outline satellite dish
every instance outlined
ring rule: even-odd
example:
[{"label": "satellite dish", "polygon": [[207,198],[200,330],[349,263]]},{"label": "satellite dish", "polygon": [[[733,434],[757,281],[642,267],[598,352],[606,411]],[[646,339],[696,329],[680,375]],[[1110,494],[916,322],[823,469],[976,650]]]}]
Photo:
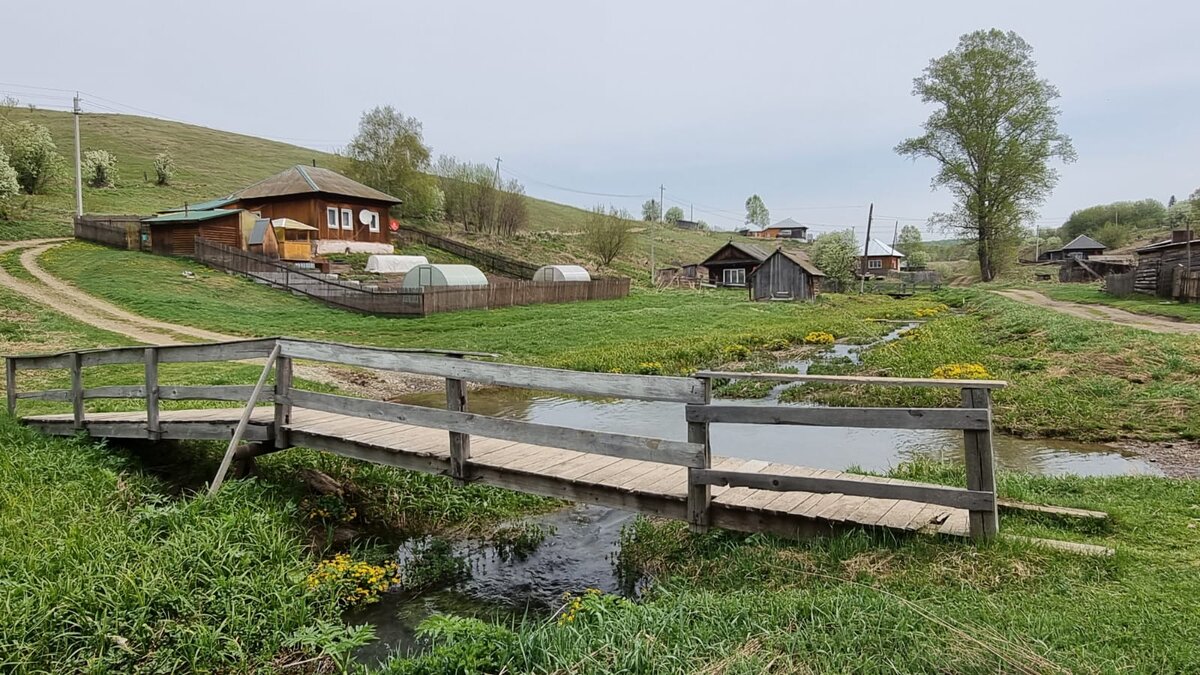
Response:
[{"label": "satellite dish", "polygon": [[374,213],[368,210],[364,209],[360,210],[358,218],[360,223],[364,225],[370,225],[374,217]]}]

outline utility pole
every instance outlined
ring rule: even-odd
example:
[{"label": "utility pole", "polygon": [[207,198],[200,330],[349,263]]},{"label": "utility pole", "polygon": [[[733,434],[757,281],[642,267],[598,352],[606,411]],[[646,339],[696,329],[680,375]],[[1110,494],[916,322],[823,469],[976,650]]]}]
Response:
[{"label": "utility pole", "polygon": [[498,229],[497,217],[498,205],[500,199],[499,190],[499,183],[501,158],[498,154],[495,158],[496,162],[496,167],[494,177],[494,192],[493,196],[492,223],[493,232],[496,233]]},{"label": "utility pole", "polygon": [[1035,220],[1035,256],[1034,261],[1036,262],[1040,257],[1040,226]]},{"label": "utility pole", "polygon": [[[656,263],[655,258],[655,241],[656,233],[653,221],[651,221],[650,230],[651,235],[650,248],[650,276],[651,286],[654,287],[656,283],[655,276]],[[659,218],[659,223],[664,223],[664,213],[665,185],[660,183]]]},{"label": "utility pole", "polygon": [[873,203],[871,203],[869,209],[868,220],[866,232],[866,242],[864,245],[864,252],[861,265],[860,294],[865,293],[865,283],[868,267],[868,256],[871,238],[871,231],[873,216]]},{"label": "utility pole", "polygon": [[898,241],[898,221],[899,220],[895,221],[893,237],[893,241],[892,248],[895,249]]},{"label": "utility pole", "polygon": [[74,128],[75,164],[75,184],[76,206],[76,217],[82,217],[83,213],[83,205],[81,161],[80,124],[80,117],[81,111],[80,98],[77,92],[74,98],[73,110]]}]

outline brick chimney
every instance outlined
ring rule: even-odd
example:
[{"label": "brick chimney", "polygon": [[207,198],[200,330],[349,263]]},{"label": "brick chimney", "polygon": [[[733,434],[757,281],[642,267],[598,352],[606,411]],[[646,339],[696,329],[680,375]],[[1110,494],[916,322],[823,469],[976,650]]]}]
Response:
[{"label": "brick chimney", "polygon": [[1183,243],[1187,241],[1191,238],[1191,231],[1187,229],[1177,229],[1172,231],[1171,236],[1171,243]]}]

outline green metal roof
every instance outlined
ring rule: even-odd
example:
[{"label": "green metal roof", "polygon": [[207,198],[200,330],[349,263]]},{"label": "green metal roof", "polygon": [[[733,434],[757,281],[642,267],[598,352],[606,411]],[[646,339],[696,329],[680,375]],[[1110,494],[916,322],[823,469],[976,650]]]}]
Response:
[{"label": "green metal roof", "polygon": [[242,209],[216,209],[198,210],[190,209],[186,212],[180,211],[143,219],[143,222],[150,224],[200,222],[218,218],[240,212]]},{"label": "green metal roof", "polygon": [[186,211],[203,211],[221,208],[236,201],[236,197],[232,196],[218,198],[209,200],[172,208],[163,210],[163,213],[169,213]]}]

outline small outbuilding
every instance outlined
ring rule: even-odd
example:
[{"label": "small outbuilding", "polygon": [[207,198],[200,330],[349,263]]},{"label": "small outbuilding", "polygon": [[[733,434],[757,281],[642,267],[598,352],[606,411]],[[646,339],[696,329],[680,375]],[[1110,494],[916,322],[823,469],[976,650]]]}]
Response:
[{"label": "small outbuilding", "polygon": [[403,290],[414,290],[422,288],[461,287],[487,287],[489,283],[487,278],[477,267],[461,264],[422,264],[414,267],[406,273],[402,285]]},{"label": "small outbuilding", "polygon": [[370,255],[366,265],[366,271],[370,273],[387,274],[406,274],[416,267],[422,265],[428,265],[429,261],[425,256],[407,255]]},{"label": "small outbuilding", "polygon": [[546,265],[537,270],[533,277],[533,281],[576,282],[581,282],[592,281],[589,272],[583,267],[576,265]]},{"label": "small outbuilding", "polygon": [[802,251],[785,251],[780,247],[749,274],[750,300],[812,300],[820,288],[821,281],[825,276]]},{"label": "small outbuilding", "polygon": [[745,288],[750,272],[769,257],[769,253],[754,245],[737,242],[731,240],[698,265],[706,271],[708,281],[716,286]]},{"label": "small outbuilding", "polygon": [[1038,261],[1057,261],[1073,259],[1087,260],[1094,256],[1103,255],[1106,249],[1105,245],[1086,235],[1080,235],[1061,248],[1042,252],[1038,257]]}]

